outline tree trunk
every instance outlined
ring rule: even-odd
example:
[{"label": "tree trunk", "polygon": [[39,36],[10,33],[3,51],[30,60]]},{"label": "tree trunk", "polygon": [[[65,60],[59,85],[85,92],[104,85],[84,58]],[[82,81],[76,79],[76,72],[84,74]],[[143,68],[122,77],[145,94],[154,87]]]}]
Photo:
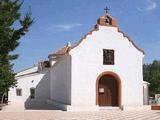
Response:
[{"label": "tree trunk", "polygon": [[3,93],[1,99],[1,104],[3,104],[4,103],[4,99],[5,93]]}]

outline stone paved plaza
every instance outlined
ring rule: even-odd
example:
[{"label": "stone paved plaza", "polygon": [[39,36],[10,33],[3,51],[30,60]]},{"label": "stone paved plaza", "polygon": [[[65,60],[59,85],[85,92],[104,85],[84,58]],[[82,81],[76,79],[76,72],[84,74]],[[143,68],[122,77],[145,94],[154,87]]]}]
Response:
[{"label": "stone paved plaza", "polygon": [[56,110],[26,110],[28,111],[18,112],[7,112],[1,111],[0,114],[0,120],[160,120],[160,111],[150,111],[152,110],[144,111],[130,111],[108,110],[103,110],[96,112],[68,112]]}]

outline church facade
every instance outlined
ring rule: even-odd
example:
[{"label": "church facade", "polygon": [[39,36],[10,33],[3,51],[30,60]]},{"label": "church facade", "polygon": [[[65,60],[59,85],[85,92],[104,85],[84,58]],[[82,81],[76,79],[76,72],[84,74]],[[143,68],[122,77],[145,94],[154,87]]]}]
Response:
[{"label": "church facade", "polygon": [[13,101],[20,100],[24,104],[25,108],[42,105],[46,103],[68,111],[87,110],[98,110],[104,107],[116,107],[120,109],[134,108],[138,107],[142,107],[144,103],[143,74],[142,68],[143,64],[144,51],[135,45],[133,41],[124,33],[120,30],[115,19],[107,13],[98,19],[96,24],[93,30],[84,35],[84,36],[77,44],[73,46],[69,43],[65,46],[56,52],[48,55],[49,61],[41,62],[36,66],[27,70],[18,73],[16,77],[18,82],[17,87],[10,89],[9,94],[9,101]]}]

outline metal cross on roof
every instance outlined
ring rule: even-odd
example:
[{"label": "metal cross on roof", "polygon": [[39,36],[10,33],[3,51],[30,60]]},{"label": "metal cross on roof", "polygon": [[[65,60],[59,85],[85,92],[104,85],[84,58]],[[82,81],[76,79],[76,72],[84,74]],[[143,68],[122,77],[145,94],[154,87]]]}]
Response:
[{"label": "metal cross on roof", "polygon": [[106,15],[110,9],[106,6],[105,10],[104,8]]}]

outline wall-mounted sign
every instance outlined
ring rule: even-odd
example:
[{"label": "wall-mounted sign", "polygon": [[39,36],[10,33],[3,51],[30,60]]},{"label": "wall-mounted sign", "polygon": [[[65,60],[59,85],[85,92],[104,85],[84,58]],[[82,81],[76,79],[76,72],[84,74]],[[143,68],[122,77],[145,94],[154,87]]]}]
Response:
[{"label": "wall-mounted sign", "polygon": [[99,88],[99,93],[104,93],[104,88]]}]

